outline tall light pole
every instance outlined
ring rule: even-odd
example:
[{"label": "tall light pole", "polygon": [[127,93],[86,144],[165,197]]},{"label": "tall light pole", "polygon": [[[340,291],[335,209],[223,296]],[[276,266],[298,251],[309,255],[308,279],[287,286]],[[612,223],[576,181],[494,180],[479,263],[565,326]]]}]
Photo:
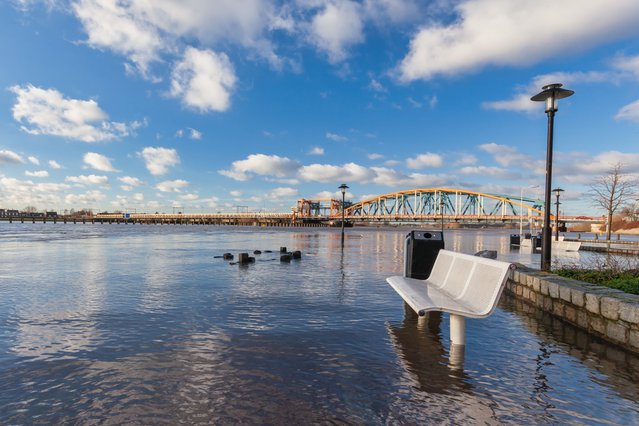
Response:
[{"label": "tall light pole", "polygon": [[344,246],[344,237],[345,215],[345,195],[346,191],[349,187],[345,184],[343,184],[338,187],[341,191],[342,195],[342,210],[341,231],[341,243],[342,249]]},{"label": "tall light pole", "polygon": [[530,99],[533,101],[546,102],[546,111],[548,118],[546,168],[545,194],[544,215],[544,222],[542,232],[542,244],[541,267],[541,271],[549,271],[551,264],[551,238],[550,211],[552,179],[552,165],[554,122],[554,113],[558,110],[557,105],[558,100],[574,95],[574,91],[561,88],[563,84],[551,84],[542,87],[542,91]]},{"label": "tall light pole", "polygon": [[558,187],[552,190],[555,193],[556,197],[556,216],[555,223],[556,221],[555,237],[555,241],[558,241],[559,235],[559,207],[560,203],[559,201],[560,193],[564,191],[564,190]]}]

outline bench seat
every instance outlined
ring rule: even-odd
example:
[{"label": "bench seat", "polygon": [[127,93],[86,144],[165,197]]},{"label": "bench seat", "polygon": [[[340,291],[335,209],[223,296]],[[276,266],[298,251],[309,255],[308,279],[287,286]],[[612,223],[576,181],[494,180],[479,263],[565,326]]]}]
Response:
[{"label": "bench seat", "polygon": [[480,318],[490,315],[494,310],[508,278],[512,267],[510,263],[444,250],[440,250],[428,280],[422,280],[399,276],[390,277],[386,280],[400,295],[411,308],[421,316],[430,311],[440,311],[465,317]]},{"label": "bench seat", "polygon": [[425,285],[425,281],[411,278],[395,276],[387,278],[387,281],[402,297],[415,312],[422,316],[429,311],[438,311],[451,313],[471,317],[484,317],[484,313],[471,306],[460,299],[455,300],[450,297],[448,293],[440,290],[434,286]]}]

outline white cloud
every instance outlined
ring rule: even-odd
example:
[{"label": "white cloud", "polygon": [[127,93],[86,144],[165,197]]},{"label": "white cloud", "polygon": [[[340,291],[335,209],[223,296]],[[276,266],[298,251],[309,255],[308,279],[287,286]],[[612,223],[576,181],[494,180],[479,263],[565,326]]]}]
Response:
[{"label": "white cloud", "polygon": [[190,132],[190,139],[195,140],[201,140],[202,136],[202,132],[192,128],[189,128]]},{"label": "white cloud", "polygon": [[465,166],[472,165],[476,164],[478,160],[477,159],[474,155],[470,154],[458,154],[456,155],[457,159],[453,165],[456,166]]},{"label": "white cloud", "polygon": [[344,142],[349,140],[346,136],[334,133],[328,132],[326,134],[326,138],[337,142]]},{"label": "white cloud", "polygon": [[435,95],[433,95],[429,100],[428,102],[431,109],[433,109],[437,106],[438,102],[438,97]]},{"label": "white cloud", "polygon": [[70,194],[66,195],[64,199],[65,203],[72,206],[81,205],[90,206],[96,204],[100,202],[106,198],[105,194],[100,191],[96,190],[92,190],[86,192],[82,194]]},{"label": "white cloud", "polygon": [[375,183],[383,186],[438,184],[451,181],[450,177],[445,175],[430,175],[414,173],[408,175],[383,167],[373,167],[369,168],[355,163],[349,163],[341,165],[319,164],[302,165],[289,159],[276,156],[269,156],[262,154],[250,155],[247,159],[234,162],[230,170],[222,170],[218,173],[231,178],[244,181],[250,179],[252,174],[260,175],[269,178],[278,178],[277,181],[293,184],[303,181],[310,181],[326,183]]},{"label": "white cloud", "polygon": [[375,178],[375,174],[372,170],[354,163],[348,163],[340,166],[324,164],[314,164],[302,166],[299,171],[300,176],[303,180],[321,182],[333,182],[342,181],[363,183],[370,182]]},{"label": "white cloud", "polygon": [[372,19],[385,26],[390,22],[398,24],[413,21],[421,17],[421,12],[425,6],[417,0],[365,0],[363,4],[366,12]]},{"label": "white cloud", "polygon": [[491,176],[498,177],[504,179],[514,179],[520,176],[500,167],[478,166],[466,166],[459,169],[459,172],[466,175],[470,175]]},{"label": "white cloud", "polygon": [[144,182],[139,179],[135,177],[127,176],[123,176],[125,177],[118,177],[118,180],[123,183],[130,186],[135,187],[140,186],[144,184]]},{"label": "white cloud", "polygon": [[199,200],[199,195],[195,193],[189,193],[187,194],[186,194],[179,196],[180,200],[190,202],[194,201]]},{"label": "white cloud", "polygon": [[116,195],[114,200],[112,200],[110,204],[114,207],[119,208],[125,208],[129,203],[130,205],[128,198],[125,196],[120,195]]},{"label": "white cloud", "polygon": [[73,11],[81,22],[88,36],[87,45],[99,50],[108,49],[129,59],[143,76],[149,77],[149,64],[159,59],[159,51],[162,50],[164,44],[159,29],[145,17],[143,12],[138,9],[137,1],[127,2],[112,2],[96,0],[79,0],[72,4]]},{"label": "white cloud", "polygon": [[232,170],[218,170],[218,173],[231,179],[239,181],[247,181],[251,179],[251,176],[248,174],[243,172],[239,172],[231,169]]},{"label": "white cloud", "polygon": [[109,158],[103,155],[93,152],[89,152],[84,155],[83,160],[85,167],[83,168],[89,168],[100,171],[107,172],[118,172],[118,170],[114,168]]},{"label": "white cloud", "polygon": [[91,174],[91,175],[67,176],[65,179],[66,182],[70,182],[83,185],[95,185],[108,186],[109,182],[107,176],[100,176]]},{"label": "white cloud", "polygon": [[487,109],[525,112],[532,113],[544,109],[544,104],[539,102],[533,102],[530,98],[541,90],[543,86],[560,82],[569,88],[576,84],[608,82],[617,78],[615,75],[609,72],[600,72],[593,71],[589,72],[574,72],[572,73],[560,72],[545,74],[534,77],[532,81],[526,85],[517,87],[515,93],[512,98],[507,100],[483,102],[482,106]]},{"label": "white cloud", "polygon": [[208,204],[208,207],[213,208],[218,208],[219,204],[219,198],[214,196],[211,197],[207,199],[203,199],[202,202],[204,202]]},{"label": "white cloud", "polygon": [[161,182],[156,185],[156,189],[162,192],[174,192],[178,193],[182,191],[181,190],[189,185],[189,182],[184,180],[179,179],[166,181]]},{"label": "white cloud", "polygon": [[313,198],[316,199],[334,199],[338,198],[337,196],[337,192],[339,192],[339,199],[341,199],[341,192],[338,191],[334,192],[326,191],[322,191],[317,193],[316,193]]},{"label": "white cloud", "polygon": [[22,124],[21,129],[29,134],[38,135],[49,135],[68,138],[88,142],[110,141],[129,134],[129,129],[127,124],[106,121],[107,115],[94,100],[82,100],[66,98],[61,93],[54,89],[43,89],[29,85],[24,86],[14,86],[9,89],[18,96],[12,110],[14,119]]},{"label": "white cloud", "polygon": [[144,194],[142,193],[134,193],[132,197],[134,201],[138,201],[139,202],[144,201]]},{"label": "white cloud", "polygon": [[422,108],[423,104],[420,102],[416,100],[411,97],[406,98],[411,105],[411,106],[417,109],[418,109]]},{"label": "white cloud", "polygon": [[409,52],[399,66],[400,77],[404,82],[420,79],[430,79],[438,75],[449,75],[473,71],[488,65],[511,66],[529,65],[550,57],[588,48],[619,37],[638,34],[637,17],[639,13],[639,3],[635,0],[617,0],[612,8],[608,0],[565,0],[558,2],[551,0],[462,0],[454,7],[458,17],[447,24],[433,23],[422,28],[411,40]]},{"label": "white cloud", "polygon": [[38,158],[34,156],[30,156],[29,155],[28,160],[31,164],[37,165],[40,165],[40,162]]},{"label": "white cloud", "polygon": [[57,161],[53,160],[49,160],[48,163],[50,168],[55,169],[61,169],[62,167]]},{"label": "white cloud", "polygon": [[226,111],[230,106],[230,94],[236,84],[236,77],[229,58],[223,53],[216,53],[210,50],[200,50],[188,46],[181,61],[175,65],[172,75],[170,96],[181,98],[183,104],[202,113],[210,111]]},{"label": "white cloud", "polygon": [[449,176],[441,174],[430,174],[412,173],[408,175],[395,171],[395,170],[382,167],[374,167],[370,169],[375,172],[376,176],[374,183],[381,185],[393,187],[413,188],[422,187],[428,187],[445,186],[451,182],[451,180]]},{"label": "white cloud", "polygon": [[443,159],[440,154],[426,153],[418,155],[416,158],[410,158],[406,160],[407,167],[413,169],[421,169],[431,167],[441,167],[443,164]]},{"label": "white cloud", "polygon": [[572,154],[566,157],[572,160],[567,164],[563,162],[561,167],[564,174],[567,170],[569,174],[583,174],[589,176],[589,181],[592,181],[594,176],[608,173],[611,168],[618,163],[622,164],[624,173],[639,173],[639,154],[635,153],[622,152],[618,151],[607,151],[593,156],[585,154]]},{"label": "white cloud", "polygon": [[381,154],[375,153],[369,153],[368,155],[367,153],[367,158],[371,160],[376,160],[384,158],[385,157]]},{"label": "white cloud", "polygon": [[31,177],[37,177],[41,178],[48,177],[49,175],[48,171],[44,170],[39,170],[41,171],[25,171],[25,175]]},{"label": "white cloud", "polygon": [[151,200],[146,203],[146,206],[150,209],[157,211],[159,211],[161,206],[163,205],[159,202],[155,200]]},{"label": "white cloud", "polygon": [[368,87],[372,90],[376,92],[385,93],[387,92],[387,89],[377,80],[373,78],[372,78],[370,83]]},{"label": "white cloud", "polygon": [[478,145],[479,149],[492,155],[495,161],[500,165],[504,167],[507,167],[514,163],[523,164],[530,164],[529,157],[521,153],[514,147],[493,143],[489,143],[485,144]]},{"label": "white cloud", "polygon": [[35,183],[30,180],[21,180],[0,175],[0,204],[10,208],[22,208],[26,205],[31,205],[44,207],[58,204],[62,201],[61,194],[71,187],[67,184],[47,183]]},{"label": "white cloud", "polygon": [[144,159],[146,167],[152,175],[163,175],[167,173],[169,168],[180,163],[180,159],[176,150],[171,148],[155,147],[145,147],[139,155]]},{"label": "white cloud", "polygon": [[11,164],[20,164],[24,163],[24,161],[21,156],[14,152],[9,150],[0,150],[0,165]]},{"label": "white cloud", "polygon": [[631,103],[621,108],[615,116],[615,120],[626,120],[635,122],[639,122],[639,100]]},{"label": "white cloud", "polygon": [[255,174],[265,176],[273,176],[279,178],[285,178],[294,174],[300,167],[299,163],[286,157],[280,157],[276,155],[255,154],[251,154],[246,159],[233,162],[231,166],[231,170],[220,170],[219,173],[230,178],[241,181],[245,181],[251,179],[251,174]]},{"label": "white cloud", "polygon": [[327,54],[329,62],[336,63],[343,61],[349,56],[348,49],[354,45],[358,44],[364,41],[362,13],[361,7],[358,3],[348,0],[336,0],[326,3],[324,8],[314,16],[310,28],[312,39],[316,47]]},{"label": "white cloud", "polygon": [[241,197],[242,193],[241,191],[233,190],[235,191],[230,191],[229,194],[232,197],[236,197],[234,198]]},{"label": "white cloud", "polygon": [[293,188],[280,187],[274,189],[270,192],[268,196],[270,199],[274,199],[278,200],[283,199],[292,199],[298,197],[298,190]]},{"label": "white cloud", "polygon": [[613,67],[619,70],[631,74],[635,78],[639,78],[639,55],[634,56],[630,56],[618,55],[613,62]]},{"label": "white cloud", "polygon": [[323,148],[321,147],[313,147],[309,152],[310,155],[317,155],[321,156],[325,153]]},{"label": "white cloud", "polygon": [[275,68],[281,68],[284,62],[275,52],[272,43],[264,36],[269,30],[293,31],[294,23],[286,14],[274,9],[272,1],[254,0],[230,0],[216,1],[194,0],[164,0],[160,1],[130,0],[119,2],[108,2],[97,0],[79,0],[74,3],[73,10],[82,23],[88,36],[87,45],[97,49],[108,49],[129,59],[127,69],[134,71],[151,80],[157,80],[149,71],[150,65],[161,62],[163,53],[174,53],[185,39],[202,46],[220,44],[238,44],[250,51],[248,56],[266,60]]}]

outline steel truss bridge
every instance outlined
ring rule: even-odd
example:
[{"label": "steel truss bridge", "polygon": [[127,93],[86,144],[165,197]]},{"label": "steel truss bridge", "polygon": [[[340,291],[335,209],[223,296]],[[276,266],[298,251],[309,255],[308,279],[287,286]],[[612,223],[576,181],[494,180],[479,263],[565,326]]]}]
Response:
[{"label": "steel truss bridge", "polygon": [[[448,221],[479,222],[483,221],[500,222],[515,220],[519,221],[524,217],[534,221],[543,217],[543,207],[540,201],[534,199],[504,195],[482,193],[473,191],[448,188],[428,188],[401,191],[380,195],[346,207],[343,215],[351,221],[389,221],[398,222],[447,220]],[[341,212],[332,216],[333,219],[341,218]]]},{"label": "steel truss bridge", "polygon": [[[349,221],[362,222],[410,222],[425,221],[470,222],[488,222],[495,223],[527,221],[542,222],[544,213],[543,204],[541,200],[501,194],[490,194],[467,190],[447,188],[424,188],[401,191],[380,195],[346,207],[344,211],[344,218]],[[601,222],[601,218],[584,216],[560,217],[560,222]],[[331,220],[341,220],[342,214],[341,210],[331,215]],[[553,220],[556,215],[550,214]]]}]

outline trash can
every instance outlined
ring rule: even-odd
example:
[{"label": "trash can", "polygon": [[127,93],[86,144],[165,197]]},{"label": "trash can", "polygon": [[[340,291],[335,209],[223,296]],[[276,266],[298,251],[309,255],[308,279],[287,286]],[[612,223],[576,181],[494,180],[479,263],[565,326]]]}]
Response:
[{"label": "trash can", "polygon": [[413,230],[406,236],[404,256],[404,276],[419,279],[426,279],[430,274],[440,249],[444,249],[444,240],[442,231],[435,231]]},{"label": "trash can", "polygon": [[518,234],[510,234],[510,245],[520,245],[520,235]]}]

